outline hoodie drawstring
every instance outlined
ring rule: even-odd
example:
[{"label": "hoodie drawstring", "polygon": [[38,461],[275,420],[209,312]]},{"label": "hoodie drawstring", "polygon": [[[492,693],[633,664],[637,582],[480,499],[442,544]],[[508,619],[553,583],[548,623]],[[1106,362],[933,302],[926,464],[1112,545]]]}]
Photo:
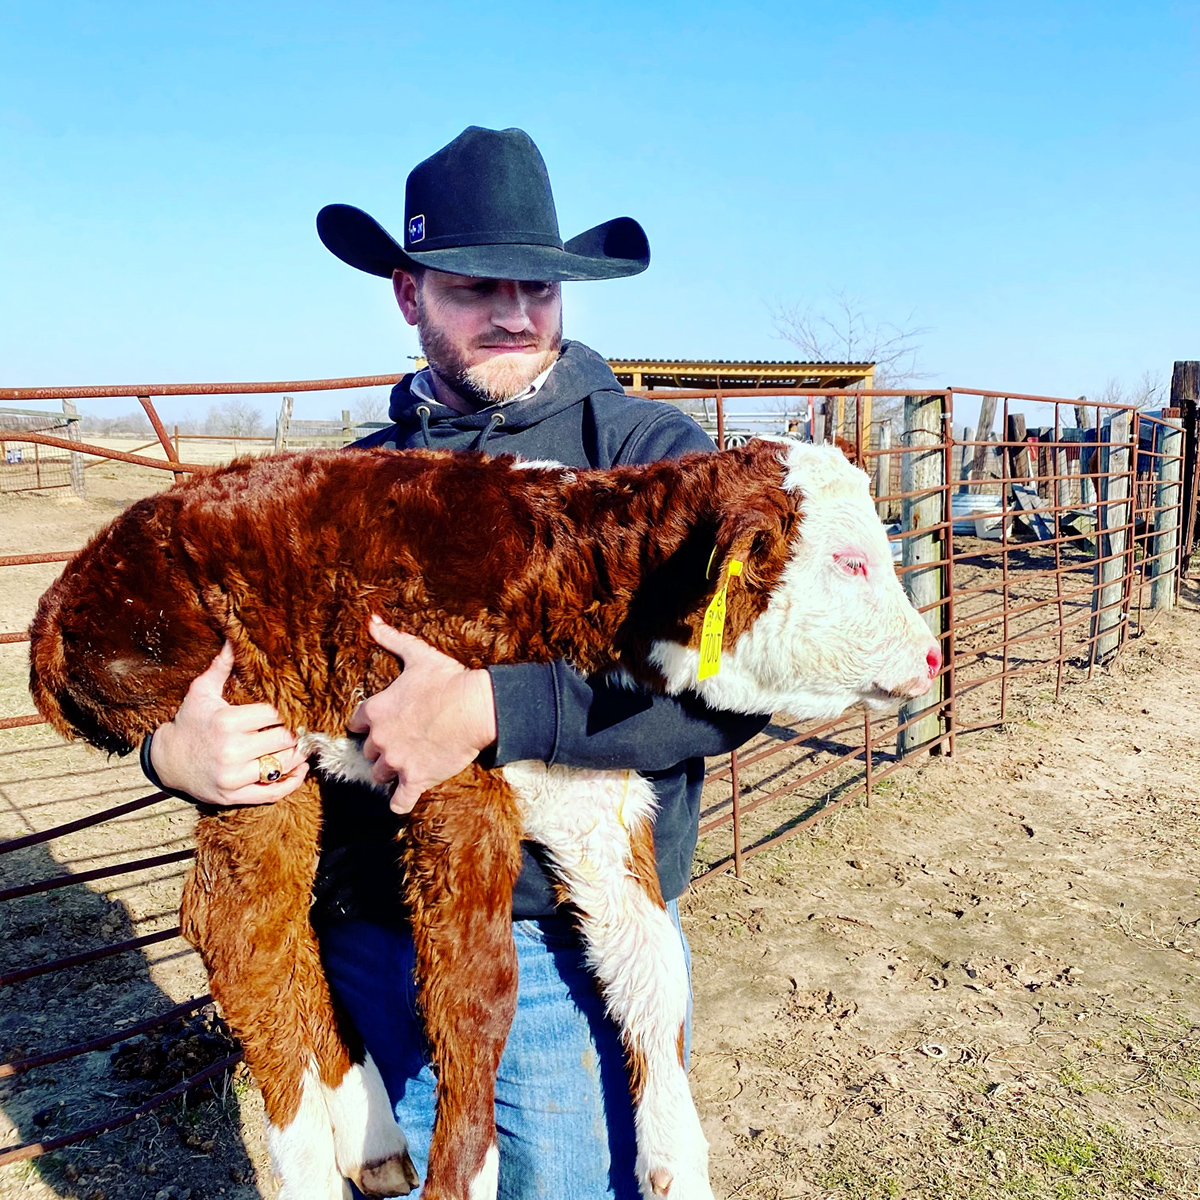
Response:
[{"label": "hoodie drawstring", "polygon": [[472,448],[477,451],[483,451],[487,441],[496,428],[504,424],[505,420],[503,413],[499,412],[493,412],[490,417],[488,425],[481,431]]},{"label": "hoodie drawstring", "polygon": [[427,405],[422,404],[416,407],[416,412],[420,420],[421,430],[425,448],[431,448],[431,440],[429,422],[431,411]]}]

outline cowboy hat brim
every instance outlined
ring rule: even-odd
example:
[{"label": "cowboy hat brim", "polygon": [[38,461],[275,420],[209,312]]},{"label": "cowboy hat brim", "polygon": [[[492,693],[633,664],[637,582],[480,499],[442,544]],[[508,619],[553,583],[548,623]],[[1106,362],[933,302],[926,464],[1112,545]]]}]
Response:
[{"label": "cowboy hat brim", "polygon": [[527,281],[585,281],[626,277],[645,271],[650,261],[649,243],[639,222],[627,217],[616,218],[588,230],[564,243],[562,247],[519,242],[456,246],[422,252],[407,252],[375,219],[356,207],[337,203],[320,209],[316,225],[321,242],[339,259],[364,272],[390,279],[394,270],[414,266],[482,278]]}]

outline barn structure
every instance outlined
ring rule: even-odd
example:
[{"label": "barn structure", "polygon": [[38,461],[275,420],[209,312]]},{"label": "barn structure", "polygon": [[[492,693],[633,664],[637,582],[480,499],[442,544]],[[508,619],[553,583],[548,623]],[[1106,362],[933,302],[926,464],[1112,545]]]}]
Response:
[{"label": "barn structure", "polygon": [[815,388],[838,389],[856,388],[871,389],[874,385],[875,364],[868,362],[813,362],[639,359],[608,359],[609,365],[622,385],[633,390],[690,389],[720,389]]}]

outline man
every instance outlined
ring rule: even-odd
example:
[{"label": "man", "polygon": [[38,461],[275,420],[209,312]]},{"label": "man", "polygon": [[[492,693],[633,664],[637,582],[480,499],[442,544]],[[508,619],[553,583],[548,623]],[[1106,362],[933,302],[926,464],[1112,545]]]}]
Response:
[{"label": "man", "polygon": [[[642,463],[713,447],[693,421],[667,405],[627,397],[600,356],[578,343],[562,340],[561,281],[624,277],[644,270],[650,258],[644,231],[629,217],[609,221],[563,244],[542,156],[524,132],[471,128],[412,171],[407,182],[404,245],[399,245],[367,214],[345,205],[330,205],[318,215],[318,232],[330,251],[359,270],[390,278],[404,319],[418,330],[430,367],[396,384],[391,399],[392,424],[358,445],[478,450],[585,466]],[[764,719],[714,713],[699,702],[649,696],[581,677],[565,662],[469,670],[417,639],[377,622],[372,636],[405,664],[394,684],[362,703],[352,719],[379,784],[396,783],[389,803],[367,788],[325,786],[325,828],[312,917],[332,985],[379,1066],[422,1175],[434,1114],[434,1082],[425,1058],[412,977],[413,950],[401,907],[394,837],[400,818],[428,790],[479,758],[491,766],[529,759],[581,767],[637,769],[653,780],[659,803],[656,834],[659,876],[671,910],[687,883],[695,845],[704,756],[730,751],[763,726]],[[632,1114],[622,1050],[596,991],[570,918],[557,910],[553,887],[530,847],[513,898],[519,973],[518,1011],[500,1068],[495,1101],[501,1148],[500,1196],[636,1197]],[[154,781],[210,804],[270,803],[295,791],[308,772],[291,734],[268,705],[229,706],[220,694],[233,662],[228,646],[192,688],[175,719],[147,740],[142,759]]]}]

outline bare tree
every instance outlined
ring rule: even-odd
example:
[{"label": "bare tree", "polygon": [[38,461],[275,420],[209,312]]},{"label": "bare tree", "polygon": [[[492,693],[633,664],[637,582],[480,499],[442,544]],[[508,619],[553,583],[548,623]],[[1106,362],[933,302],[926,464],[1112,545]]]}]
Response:
[{"label": "bare tree", "polygon": [[230,397],[229,399],[211,406],[208,412],[205,423],[206,432],[210,434],[221,434],[232,437],[250,437],[258,433],[263,426],[263,413],[250,401],[244,397]]},{"label": "bare tree", "polygon": [[372,389],[360,392],[354,401],[351,410],[353,418],[356,423],[378,422],[385,419],[388,413],[389,403],[389,393]]},{"label": "bare tree", "polygon": [[131,435],[148,438],[153,436],[153,430],[144,411],[139,410],[113,417],[100,417],[93,415],[83,415],[81,423],[83,433],[105,436]]},{"label": "bare tree", "polygon": [[1130,406],[1142,409],[1162,407],[1166,401],[1166,389],[1161,372],[1146,369],[1136,383],[1128,388],[1118,377],[1110,376],[1095,397],[1097,403],[1110,406]]},{"label": "bare tree", "polygon": [[929,376],[921,370],[919,358],[923,338],[930,329],[914,325],[912,312],[901,325],[869,317],[857,299],[843,291],[834,293],[825,305],[775,302],[770,311],[776,336],[795,345],[807,361],[870,362],[875,364],[875,387],[896,389]]}]

